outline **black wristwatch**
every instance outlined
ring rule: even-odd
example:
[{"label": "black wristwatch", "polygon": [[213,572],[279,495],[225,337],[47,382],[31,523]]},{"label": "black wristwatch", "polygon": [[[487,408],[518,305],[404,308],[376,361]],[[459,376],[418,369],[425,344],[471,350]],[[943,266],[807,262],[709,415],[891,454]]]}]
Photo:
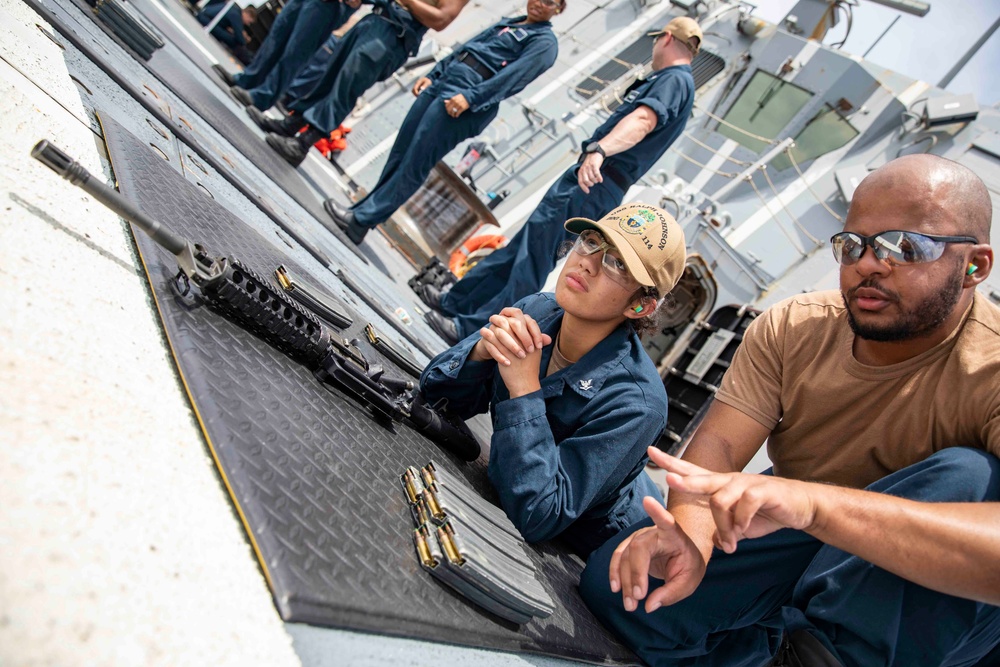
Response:
[{"label": "black wristwatch", "polygon": [[599,153],[603,158],[607,158],[606,154],[600,143],[595,141],[588,144],[584,149],[583,153],[586,154],[595,153]]}]

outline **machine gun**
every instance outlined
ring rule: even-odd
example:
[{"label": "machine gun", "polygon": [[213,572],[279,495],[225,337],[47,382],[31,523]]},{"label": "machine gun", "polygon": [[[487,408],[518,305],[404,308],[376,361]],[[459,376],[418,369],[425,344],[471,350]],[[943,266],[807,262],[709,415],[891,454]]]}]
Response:
[{"label": "machine gun", "polygon": [[150,218],[116,191],[93,179],[86,169],[48,141],[42,139],[32,150],[32,156],[143,231],[176,258],[178,270],[173,283],[174,289],[183,296],[189,294],[192,282],[213,307],[230,319],[309,368],[320,381],[337,387],[370,406],[375,414],[396,422],[406,422],[461,459],[471,461],[479,456],[480,446],[464,422],[438,406],[428,406],[413,382],[386,376],[381,365],[370,363],[355,342],[344,339],[328,330],[313,313],[304,308],[235,257],[216,257],[204,247],[181,237],[159,222]]}]

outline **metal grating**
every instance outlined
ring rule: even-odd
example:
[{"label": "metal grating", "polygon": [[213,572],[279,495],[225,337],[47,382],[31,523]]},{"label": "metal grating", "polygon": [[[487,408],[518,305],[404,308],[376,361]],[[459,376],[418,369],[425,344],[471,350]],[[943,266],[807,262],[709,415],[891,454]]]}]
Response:
[{"label": "metal grating", "polygon": [[720,56],[706,49],[701,49],[692,63],[692,70],[696,91],[706,84],[725,69],[725,60]]},{"label": "metal grating", "polygon": [[655,38],[644,34],[600,67],[576,86],[576,91],[585,98],[589,99],[601,92],[638,65],[647,65],[651,59],[651,51]]}]

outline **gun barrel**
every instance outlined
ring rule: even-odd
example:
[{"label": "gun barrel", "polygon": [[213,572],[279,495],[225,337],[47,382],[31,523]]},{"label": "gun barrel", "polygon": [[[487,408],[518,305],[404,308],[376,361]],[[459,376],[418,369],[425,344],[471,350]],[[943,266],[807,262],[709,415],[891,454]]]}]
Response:
[{"label": "gun barrel", "polygon": [[188,242],[157,221],[150,218],[115,190],[92,178],[90,173],[82,166],[59,148],[47,140],[41,140],[32,148],[31,155],[72,184],[78,186],[118,215],[140,228],[157,243],[176,256],[180,256],[188,246]]}]

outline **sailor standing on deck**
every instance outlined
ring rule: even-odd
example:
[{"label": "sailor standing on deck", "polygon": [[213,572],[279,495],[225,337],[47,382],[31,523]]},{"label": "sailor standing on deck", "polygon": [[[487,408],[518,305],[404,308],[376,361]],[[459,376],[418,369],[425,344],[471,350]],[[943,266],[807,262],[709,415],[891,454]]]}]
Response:
[{"label": "sailor standing on deck", "polygon": [[[355,12],[345,23],[332,32],[325,42],[299,71],[285,92],[281,101],[287,103],[309,94],[322,79],[326,72],[340,41],[344,36],[363,16]],[[265,129],[261,119],[267,118],[256,107],[247,107],[247,112],[258,125]]]},{"label": "sailor standing on deck", "polygon": [[428,312],[428,322],[446,341],[453,342],[474,332],[501,308],[539,290],[556,264],[558,248],[568,238],[561,221],[576,216],[598,219],[620,204],[627,189],[655,163],[683,131],[694,102],[694,84],[690,64],[702,44],[702,31],[695,21],[686,17],[672,19],[663,30],[657,32],[652,51],[653,72],[644,80],[636,81],[626,92],[624,101],[582,146],[583,151],[579,162],[564,173],[549,190],[523,227],[505,248],[496,251],[484,258],[442,297],[432,289],[422,296],[428,305],[450,316]]},{"label": "sailor standing on deck", "polygon": [[279,14],[249,67],[242,73],[232,76],[219,67],[214,68],[231,86],[230,91],[237,100],[246,106],[262,110],[270,108],[280,99],[297,74],[334,30],[344,24],[361,3],[361,0],[290,0]]},{"label": "sailor standing on deck", "polygon": [[402,124],[378,182],[367,196],[350,209],[340,208],[333,199],[325,201],[324,207],[353,242],[360,243],[368,230],[383,222],[417,190],[438,161],[462,141],[480,134],[497,114],[500,101],[517,93],[554,64],[558,53],[558,44],[549,20],[564,9],[566,0],[528,0],[527,15],[501,20],[458,48],[415,84],[412,91],[417,98]]},{"label": "sailor standing on deck", "polygon": [[[291,102],[288,106],[295,114],[271,125],[266,142],[293,166],[298,166],[305,158],[310,147],[339,127],[364,92],[374,84],[387,78],[404,64],[408,56],[415,54],[427,29],[443,30],[455,19],[469,0],[375,0],[373,10],[345,35],[338,45],[325,76],[306,97]],[[304,123],[308,128],[295,136]]]}]

